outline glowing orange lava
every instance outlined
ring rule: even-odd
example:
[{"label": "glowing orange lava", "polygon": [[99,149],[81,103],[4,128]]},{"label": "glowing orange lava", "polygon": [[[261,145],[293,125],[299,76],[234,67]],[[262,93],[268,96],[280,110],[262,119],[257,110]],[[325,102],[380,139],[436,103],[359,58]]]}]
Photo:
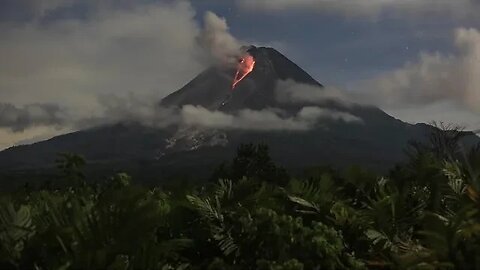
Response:
[{"label": "glowing orange lava", "polygon": [[237,67],[237,71],[234,80],[233,79],[232,90],[233,90],[239,82],[243,80],[249,73],[253,71],[255,64],[255,60],[252,55],[247,55],[240,59],[240,60]]}]

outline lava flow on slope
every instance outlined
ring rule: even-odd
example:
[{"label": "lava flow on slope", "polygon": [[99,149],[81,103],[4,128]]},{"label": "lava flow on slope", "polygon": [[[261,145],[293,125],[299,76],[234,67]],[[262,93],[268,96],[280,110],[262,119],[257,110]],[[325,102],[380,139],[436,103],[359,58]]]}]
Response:
[{"label": "lava flow on slope", "polygon": [[235,88],[238,83],[244,79],[247,75],[253,71],[255,65],[255,61],[254,57],[248,54],[247,54],[240,59],[238,64],[237,69],[232,85],[232,90]]}]

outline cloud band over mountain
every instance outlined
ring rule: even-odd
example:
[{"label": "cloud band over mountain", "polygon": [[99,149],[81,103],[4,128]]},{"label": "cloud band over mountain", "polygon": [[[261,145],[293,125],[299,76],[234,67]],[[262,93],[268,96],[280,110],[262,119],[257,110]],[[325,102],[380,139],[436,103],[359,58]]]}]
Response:
[{"label": "cloud band over mountain", "polygon": [[64,110],[57,105],[53,104],[29,104],[22,107],[18,107],[12,104],[6,103],[0,103],[0,128],[6,128],[15,132],[19,132],[32,127],[39,126],[61,126],[66,124],[67,116]]}]

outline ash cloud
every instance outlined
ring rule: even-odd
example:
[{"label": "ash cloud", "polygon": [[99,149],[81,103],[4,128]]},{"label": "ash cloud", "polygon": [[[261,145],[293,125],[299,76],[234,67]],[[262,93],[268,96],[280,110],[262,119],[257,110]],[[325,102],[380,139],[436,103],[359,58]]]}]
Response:
[{"label": "ash cloud", "polygon": [[234,64],[240,55],[241,43],[234,37],[230,34],[226,19],[218,16],[214,12],[207,11],[204,15],[203,22],[204,20],[204,26],[197,39],[200,45],[207,53],[210,60],[215,64]]},{"label": "ash cloud", "polygon": [[32,127],[41,126],[61,126],[65,124],[67,116],[65,111],[57,105],[51,104],[29,104],[22,107],[18,107],[9,103],[0,103],[0,128],[5,128],[15,132],[20,132]]}]

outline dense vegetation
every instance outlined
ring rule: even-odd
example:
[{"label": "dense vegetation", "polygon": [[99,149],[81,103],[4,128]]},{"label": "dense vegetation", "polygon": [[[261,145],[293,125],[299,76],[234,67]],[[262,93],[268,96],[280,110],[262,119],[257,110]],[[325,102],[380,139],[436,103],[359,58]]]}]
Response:
[{"label": "dense vegetation", "polygon": [[271,161],[266,146],[245,145],[240,147],[237,156],[231,163],[220,166],[209,183],[151,188],[134,185],[127,174],[118,174],[104,183],[88,184],[82,172],[83,160],[75,155],[64,155],[58,165],[67,187],[46,186],[31,191],[28,187],[16,192],[2,195],[0,199],[0,269],[7,269],[476,269],[480,269],[480,146],[465,152],[458,143],[462,133],[452,130],[433,132],[428,143],[412,144],[408,150],[409,160],[393,169],[387,176],[381,177],[360,168],[352,168],[343,172],[321,167],[310,169],[302,179],[293,179]]}]

